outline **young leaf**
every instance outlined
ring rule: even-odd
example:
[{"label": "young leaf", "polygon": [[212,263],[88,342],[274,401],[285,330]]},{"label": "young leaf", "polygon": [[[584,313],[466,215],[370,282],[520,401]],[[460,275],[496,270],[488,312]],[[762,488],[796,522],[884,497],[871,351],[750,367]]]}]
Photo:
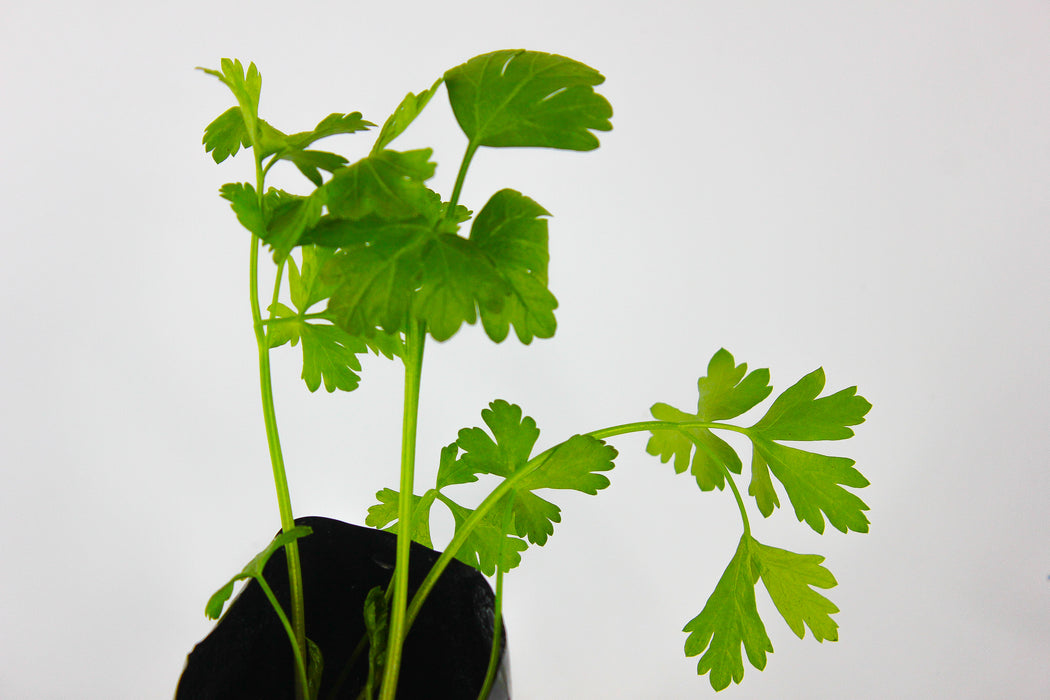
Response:
[{"label": "young leaf", "polygon": [[[698,380],[698,405],[696,414],[689,414],[663,403],[656,403],[651,410],[654,419],[671,422],[712,422],[736,417],[749,410],[771,393],[768,369],[759,369],[748,374],[746,363],[736,364],[731,353],[721,348],[710,360],[707,375]],[[733,448],[709,429],[697,426],[688,426],[667,430],[653,430],[646,451],[666,462],[673,456],[676,473],[682,473],[692,457],[691,472],[702,490],[723,489],[725,481],[724,468],[739,474],[742,470],[742,462]]]},{"label": "young leaf", "polygon": [[[369,526],[395,533],[399,532],[399,506],[401,495],[398,491],[390,489],[383,489],[375,494],[380,503],[369,507],[365,522]],[[430,509],[438,492],[432,490],[421,496],[412,495],[412,520],[413,526],[411,536],[413,541],[418,542],[429,548],[433,548],[430,530]]]},{"label": "young leaf", "polygon": [[766,666],[766,653],[774,651],[757,609],[754,588],[758,575],[752,561],[753,540],[745,534],[741,539],[737,550],[700,614],[686,625],[683,631],[690,633],[684,646],[687,657],[703,654],[698,663],[698,675],[710,673],[709,681],[716,691],[726,688],[731,681],[738,683],[742,680],[744,671],[741,653],[742,644],[751,664],[760,670]]},{"label": "young leaf", "polygon": [[365,698],[373,698],[378,680],[381,678],[385,660],[389,633],[389,607],[385,591],[382,587],[376,586],[370,590],[366,598],[363,614],[369,645],[369,669],[366,684]]},{"label": "young leaf", "polygon": [[241,571],[230,579],[225,585],[212,595],[206,605],[206,616],[210,619],[217,619],[221,616],[223,607],[232,595],[234,585],[237,581],[252,578],[261,578],[263,570],[268,560],[277,550],[298,539],[312,533],[312,529],[307,526],[297,526],[281,533],[269,543],[267,547],[250,560]]},{"label": "young leaf", "polygon": [[233,107],[224,112],[207,126],[202,141],[206,151],[211,153],[216,164],[221,163],[227,158],[236,154],[242,146],[248,148],[252,145],[239,107]]},{"label": "young leaf", "polygon": [[[456,552],[455,557],[461,561],[478,569],[487,576],[493,576],[497,567],[506,573],[521,563],[521,554],[528,546],[526,542],[503,530],[504,509],[493,508],[470,533],[461,548]],[[437,497],[449,508],[453,516],[457,533],[461,530],[474,511],[461,506],[442,494]]]},{"label": "young leaf", "polygon": [[332,113],[319,122],[313,130],[305,132],[298,132],[287,137],[288,144],[297,149],[304,149],[316,141],[329,136],[340,134],[349,134],[364,131],[376,125],[363,119],[361,112],[345,113]]},{"label": "young leaf", "polygon": [[817,642],[838,640],[837,623],[829,616],[839,611],[838,607],[812,588],[830,589],[837,584],[833,575],[821,565],[825,558],[818,555],[802,555],[753,541],[750,550],[760,576],[773,602],[791,629],[800,639],[804,637],[804,624],[809,627]]},{"label": "young leaf", "polygon": [[425,107],[444,80],[440,77],[430,88],[417,94],[408,93],[390,117],[386,120],[372,149],[373,154],[380,152],[399,135],[404,132]]},{"label": "young leaf", "polygon": [[472,144],[495,147],[547,147],[585,151],[597,148],[600,142],[589,130],[610,131],[611,105],[592,88],[605,80],[595,69],[562,56],[523,50],[503,50],[479,56],[446,72],[444,77],[453,111],[460,126]]},{"label": "young leaf", "polygon": [[198,69],[221,80],[230,90],[238,101],[246,132],[249,136],[254,133],[258,127],[258,108],[261,89],[261,77],[254,63],[250,63],[246,73],[241,61],[223,58],[220,63],[220,71],[198,67]]},{"label": "young leaf", "polygon": [[[514,534],[542,546],[553,532],[554,523],[560,522],[560,508],[531,492],[541,488],[570,489],[592,494],[608,485],[608,478],[596,472],[612,469],[616,451],[601,441],[587,436],[575,436],[560,445],[533,471],[517,480],[512,491],[493,509],[493,513],[505,512],[508,507],[513,511]],[[513,477],[528,463],[530,453],[540,433],[533,419],[522,414],[521,408],[498,399],[482,412],[483,419],[491,431],[491,436],[479,427],[459,431],[458,445],[464,452],[459,461],[464,469],[475,474],[491,474],[507,478]]]},{"label": "young leaf", "polygon": [[471,228],[470,241],[487,256],[505,284],[507,295],[500,307],[482,306],[480,310],[484,328],[491,339],[501,343],[512,324],[521,343],[529,344],[534,337],[551,338],[556,328],[554,312],[558,302],[548,289],[548,226],[545,217],[550,214],[533,200],[513,190],[503,189],[494,194],[479,213]]},{"label": "young leaf", "polygon": [[220,189],[220,196],[229,201],[238,221],[250,232],[261,238],[266,235],[266,219],[259,207],[258,196],[254,187],[248,183],[226,183]]}]

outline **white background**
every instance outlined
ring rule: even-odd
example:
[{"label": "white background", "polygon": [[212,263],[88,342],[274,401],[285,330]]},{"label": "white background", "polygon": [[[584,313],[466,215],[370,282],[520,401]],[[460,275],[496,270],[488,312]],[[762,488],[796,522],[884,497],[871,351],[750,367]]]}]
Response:
[{"label": "white background", "polygon": [[[824,554],[836,577],[841,642],[820,644],[795,638],[766,602],[762,608],[776,653],[722,695],[729,698],[1050,697],[1050,481],[1047,456],[1050,259],[1050,4],[1030,2],[493,2],[5,2],[0,23],[0,227],[5,255],[0,322],[0,698],[170,698],[187,652],[210,629],[202,611],[209,594],[265,544],[279,526],[261,419],[247,292],[248,239],[216,191],[223,182],[252,179],[250,160],[240,156],[217,167],[199,144],[204,126],[232,103],[220,82],[192,69],[227,56],[255,61],[263,74],[262,115],[286,132],[308,129],[329,112],[358,110],[380,123],[406,92],[423,90],[446,69],[488,50],[521,47],[569,55],[602,71],[616,126],[594,153],[482,150],[462,198],[475,211],[499,187],[517,188],[551,210],[551,286],[560,300],[558,336],[525,348],[512,339],[496,347],[475,327],[428,348],[422,399],[419,482],[432,480],[438,450],[497,396],[521,404],[543,429],[540,448],[580,431],[643,418],[655,400],[689,408],[709,357],[722,345],[753,367],[769,367],[778,390],[822,364],[832,391],[856,383],[875,406],[854,440],[822,447],[854,458],[873,484],[859,493],[871,507],[871,534],[812,534],[786,507],[767,520],[752,512],[757,537],[769,544]],[[506,579],[515,698],[693,698],[712,694],[682,651],[682,625],[698,613],[737,544],[740,520],[729,492],[704,493],[644,452],[643,436],[617,440],[621,454],[611,487],[596,498],[569,493],[555,537]],[[298,350],[274,352],[278,410],[297,515],[321,514],[360,523],[376,489],[396,484],[401,380],[397,365],[372,358],[354,395],[309,394],[298,379]],[[442,92],[397,148],[434,146],[440,167],[432,186],[447,194],[464,145]],[[359,135],[325,144],[359,156],[372,140]]]}]

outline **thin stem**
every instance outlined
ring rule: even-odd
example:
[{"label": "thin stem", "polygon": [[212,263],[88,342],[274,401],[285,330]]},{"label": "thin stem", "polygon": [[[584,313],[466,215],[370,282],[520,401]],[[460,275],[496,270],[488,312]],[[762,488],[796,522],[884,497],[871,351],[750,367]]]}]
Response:
[{"label": "thin stem", "polygon": [[452,215],[461,193],[467,171],[474,155],[479,145],[470,140],[467,147],[458,172],[457,177],[445,215],[447,219]]},{"label": "thin stem", "polygon": [[[493,634],[488,665],[482,687],[478,695],[478,700],[486,700],[491,692],[499,666],[502,648],[502,623],[503,582],[504,572],[501,565],[507,538],[501,538],[499,547],[496,570],[496,585],[494,605],[494,623]],[[513,513],[512,509],[508,506],[502,526],[504,532],[509,531],[512,523]]]},{"label": "thin stem", "polygon": [[[250,274],[250,299],[254,330],[257,342],[261,397],[267,438],[282,528],[286,532],[295,527],[288,482],[279,437],[273,395],[268,345],[260,307],[258,284],[259,253],[261,242],[258,236],[253,233],[251,243]],[[301,655],[306,649],[305,610],[298,543],[294,541],[285,546],[288,570],[292,617],[296,651]],[[258,154],[256,160],[257,189],[260,209],[264,207],[262,192],[264,176]],[[301,687],[297,685],[297,698],[305,698],[308,691],[306,684]]]},{"label": "thin stem", "polygon": [[293,628],[271,589],[262,576],[257,576],[255,579],[276,612],[289,638],[292,647],[297,673],[298,684],[304,688],[308,688],[308,679],[307,668],[303,653],[303,648],[298,645]]},{"label": "thin stem", "polygon": [[412,497],[414,486],[414,464],[421,374],[425,341],[425,325],[421,322],[409,322],[406,334],[406,351],[404,361],[406,371],[402,439],[402,452],[396,564],[393,582],[393,596],[385,668],[379,700],[394,700],[400,668],[403,642],[407,633],[406,615],[411,536],[413,531],[412,522]]},{"label": "thin stem", "polygon": [[738,507],[742,517],[744,534],[749,536],[751,532],[749,521],[744,502],[740,493],[730,472],[723,466],[723,471],[737,502]]}]

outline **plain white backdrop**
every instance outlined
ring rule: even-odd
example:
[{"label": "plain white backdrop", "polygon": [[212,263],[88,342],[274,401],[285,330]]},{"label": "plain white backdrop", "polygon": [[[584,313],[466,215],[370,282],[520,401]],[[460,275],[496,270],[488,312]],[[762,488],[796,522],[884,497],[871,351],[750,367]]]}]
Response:
[{"label": "plain white backdrop", "polygon": [[[308,129],[329,112],[358,110],[380,124],[407,91],[420,91],[448,68],[491,49],[526,48],[564,54],[601,70],[615,114],[595,153],[484,149],[476,159],[462,201],[476,210],[500,187],[518,188],[551,211],[551,285],[561,304],[553,340],[492,345],[476,327],[426,349],[419,451],[421,484],[432,479],[439,449],[496,397],[520,403],[542,428],[541,448],[577,432],[643,418],[656,400],[689,407],[709,356],[722,345],[753,367],[768,367],[779,390],[821,365],[832,390],[856,384],[875,406],[853,440],[821,447],[854,458],[873,485],[859,493],[871,507],[871,533],[816,536],[783,508],[767,521],[752,513],[757,536],[769,544],[824,554],[836,578],[841,642],[820,644],[795,638],[765,601],[762,608],[775,649],[763,673],[746,666],[744,681],[721,694],[728,698],[1050,697],[1050,465],[1047,460],[1050,329],[1050,6],[1045,2],[572,2],[203,2],[4,3],[0,28],[0,225],[5,254],[0,326],[0,698],[169,698],[190,648],[209,631],[203,604],[279,527],[261,418],[247,291],[248,239],[216,191],[223,182],[251,180],[250,161],[240,156],[217,167],[199,145],[204,126],[231,104],[221,83],[192,69],[227,56],[256,62],[263,74],[262,115],[284,131]],[[644,437],[616,440],[621,454],[611,487],[596,498],[570,493],[554,538],[508,577],[506,610],[516,699],[694,698],[713,694],[682,651],[682,625],[698,613],[737,544],[740,522],[730,493],[700,493],[693,482],[644,453]],[[353,395],[309,394],[298,377],[298,350],[275,351],[276,399],[296,512],[361,522],[376,490],[396,484],[401,380],[397,365],[372,359]],[[442,91],[397,147],[433,146],[440,167],[432,186],[448,194],[464,144]],[[350,155],[363,153],[370,135],[327,144]]]}]

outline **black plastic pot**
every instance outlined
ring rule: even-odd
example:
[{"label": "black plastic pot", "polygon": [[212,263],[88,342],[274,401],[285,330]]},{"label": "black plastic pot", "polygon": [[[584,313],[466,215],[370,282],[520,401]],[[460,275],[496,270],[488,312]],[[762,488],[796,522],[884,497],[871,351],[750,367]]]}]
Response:
[{"label": "black plastic pot", "polygon": [[[396,554],[396,535],[323,517],[302,517],[295,524],[311,526],[314,533],[299,540],[306,608],[306,635],[321,648],[324,662],[320,700],[355,700],[367,678],[367,652],[353,668],[348,667],[353,650],[365,634],[362,612],[366,596],[374,586],[386,586],[392,575]],[[485,577],[471,567],[454,560],[446,569],[426,601],[404,644],[398,700],[476,700],[485,676],[492,644],[494,595]],[[259,586],[253,580],[245,586],[209,635],[190,652],[176,692],[176,700],[249,700],[294,698],[293,657],[287,635]],[[286,611],[289,607],[286,559],[282,548],[268,561],[263,575]],[[440,554],[413,542],[410,561],[410,598]],[[500,670],[487,700],[509,700],[509,661],[503,634]]]}]

